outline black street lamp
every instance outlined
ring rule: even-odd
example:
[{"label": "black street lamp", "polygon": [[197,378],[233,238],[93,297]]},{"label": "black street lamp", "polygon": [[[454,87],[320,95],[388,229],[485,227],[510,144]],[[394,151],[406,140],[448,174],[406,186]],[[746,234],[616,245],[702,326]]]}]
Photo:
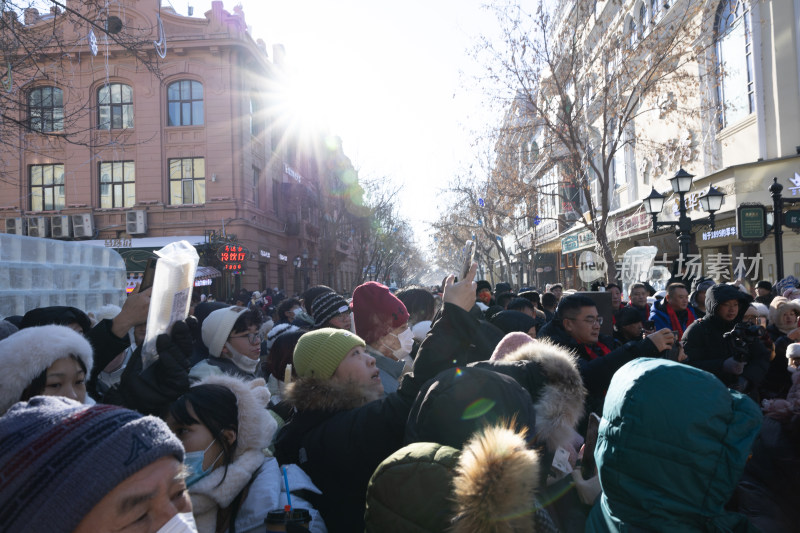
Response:
[{"label": "black street lamp", "polygon": [[663,207],[665,196],[659,193],[653,188],[649,196],[642,201],[646,212],[652,216],[654,232],[660,227],[675,227],[681,254],[685,261],[689,254],[689,246],[691,239],[691,230],[693,226],[710,224],[712,231],[715,227],[715,212],[721,208],[725,194],[712,186],[699,199],[700,207],[710,215],[705,219],[693,220],[688,217],[685,201],[685,196],[691,188],[693,176],[681,168],[670,181],[673,191],[679,194],[679,219],[675,222],[659,222],[657,218]]}]

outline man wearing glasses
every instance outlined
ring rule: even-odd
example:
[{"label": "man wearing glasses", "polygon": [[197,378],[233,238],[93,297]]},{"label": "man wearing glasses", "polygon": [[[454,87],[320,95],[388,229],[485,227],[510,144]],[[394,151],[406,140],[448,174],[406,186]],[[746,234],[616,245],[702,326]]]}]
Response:
[{"label": "man wearing glasses", "polygon": [[259,366],[262,337],[258,334],[262,319],[257,312],[241,306],[234,306],[215,310],[206,317],[202,325],[202,339],[209,352],[209,357],[199,362],[191,369],[189,376],[192,381],[198,381],[210,375],[228,374],[247,379],[262,377]]},{"label": "man wearing glasses", "polygon": [[602,412],[602,406],[606,391],[615,372],[626,363],[638,357],[658,357],[672,346],[674,339],[671,331],[665,328],[649,335],[642,340],[629,342],[620,346],[612,338],[599,335],[603,320],[593,300],[587,296],[576,294],[563,297],[558,306],[554,320],[544,326],[538,336],[539,340],[547,337],[550,341],[572,350],[578,357],[578,364],[584,385],[588,390],[587,407],[588,412]]}]

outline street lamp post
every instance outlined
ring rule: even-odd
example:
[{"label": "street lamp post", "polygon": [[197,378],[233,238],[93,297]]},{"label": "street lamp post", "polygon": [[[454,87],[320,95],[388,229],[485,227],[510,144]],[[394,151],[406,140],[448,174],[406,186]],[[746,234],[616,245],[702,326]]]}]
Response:
[{"label": "street lamp post", "polygon": [[721,208],[725,194],[712,186],[698,199],[703,211],[710,213],[707,218],[693,220],[688,217],[685,201],[685,196],[691,188],[693,176],[681,168],[670,181],[674,193],[679,193],[679,219],[675,222],[659,222],[657,218],[661,211],[666,197],[653,189],[648,197],[643,200],[645,211],[652,216],[654,232],[660,227],[675,227],[681,255],[685,259],[689,254],[689,245],[691,241],[691,230],[693,226],[710,224],[712,231],[715,227],[715,212]]}]

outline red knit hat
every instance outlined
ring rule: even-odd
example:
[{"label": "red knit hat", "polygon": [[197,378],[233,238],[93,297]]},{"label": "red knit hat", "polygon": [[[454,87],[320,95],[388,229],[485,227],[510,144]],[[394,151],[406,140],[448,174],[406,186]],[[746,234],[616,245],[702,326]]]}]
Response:
[{"label": "red knit hat", "polygon": [[403,302],[393,295],[387,287],[379,283],[371,281],[357,287],[353,293],[352,308],[356,334],[362,338],[368,345],[372,345],[391,330],[407,323],[409,318],[409,314]]}]

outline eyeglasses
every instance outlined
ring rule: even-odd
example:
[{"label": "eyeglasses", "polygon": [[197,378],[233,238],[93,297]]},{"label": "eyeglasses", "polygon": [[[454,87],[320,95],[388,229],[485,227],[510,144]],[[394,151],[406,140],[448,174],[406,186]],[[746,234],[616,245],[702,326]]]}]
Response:
[{"label": "eyeglasses", "polygon": [[[598,325],[602,325],[603,321],[603,317],[602,316],[598,316],[596,317],[588,317],[580,320],[592,326]],[[579,319],[575,318],[565,317],[565,318],[571,320],[576,321]]]},{"label": "eyeglasses", "polygon": [[229,336],[229,339],[236,339],[243,338],[241,339],[247,338],[251,345],[260,344],[264,338],[258,333],[248,333],[248,334],[237,336]]}]

